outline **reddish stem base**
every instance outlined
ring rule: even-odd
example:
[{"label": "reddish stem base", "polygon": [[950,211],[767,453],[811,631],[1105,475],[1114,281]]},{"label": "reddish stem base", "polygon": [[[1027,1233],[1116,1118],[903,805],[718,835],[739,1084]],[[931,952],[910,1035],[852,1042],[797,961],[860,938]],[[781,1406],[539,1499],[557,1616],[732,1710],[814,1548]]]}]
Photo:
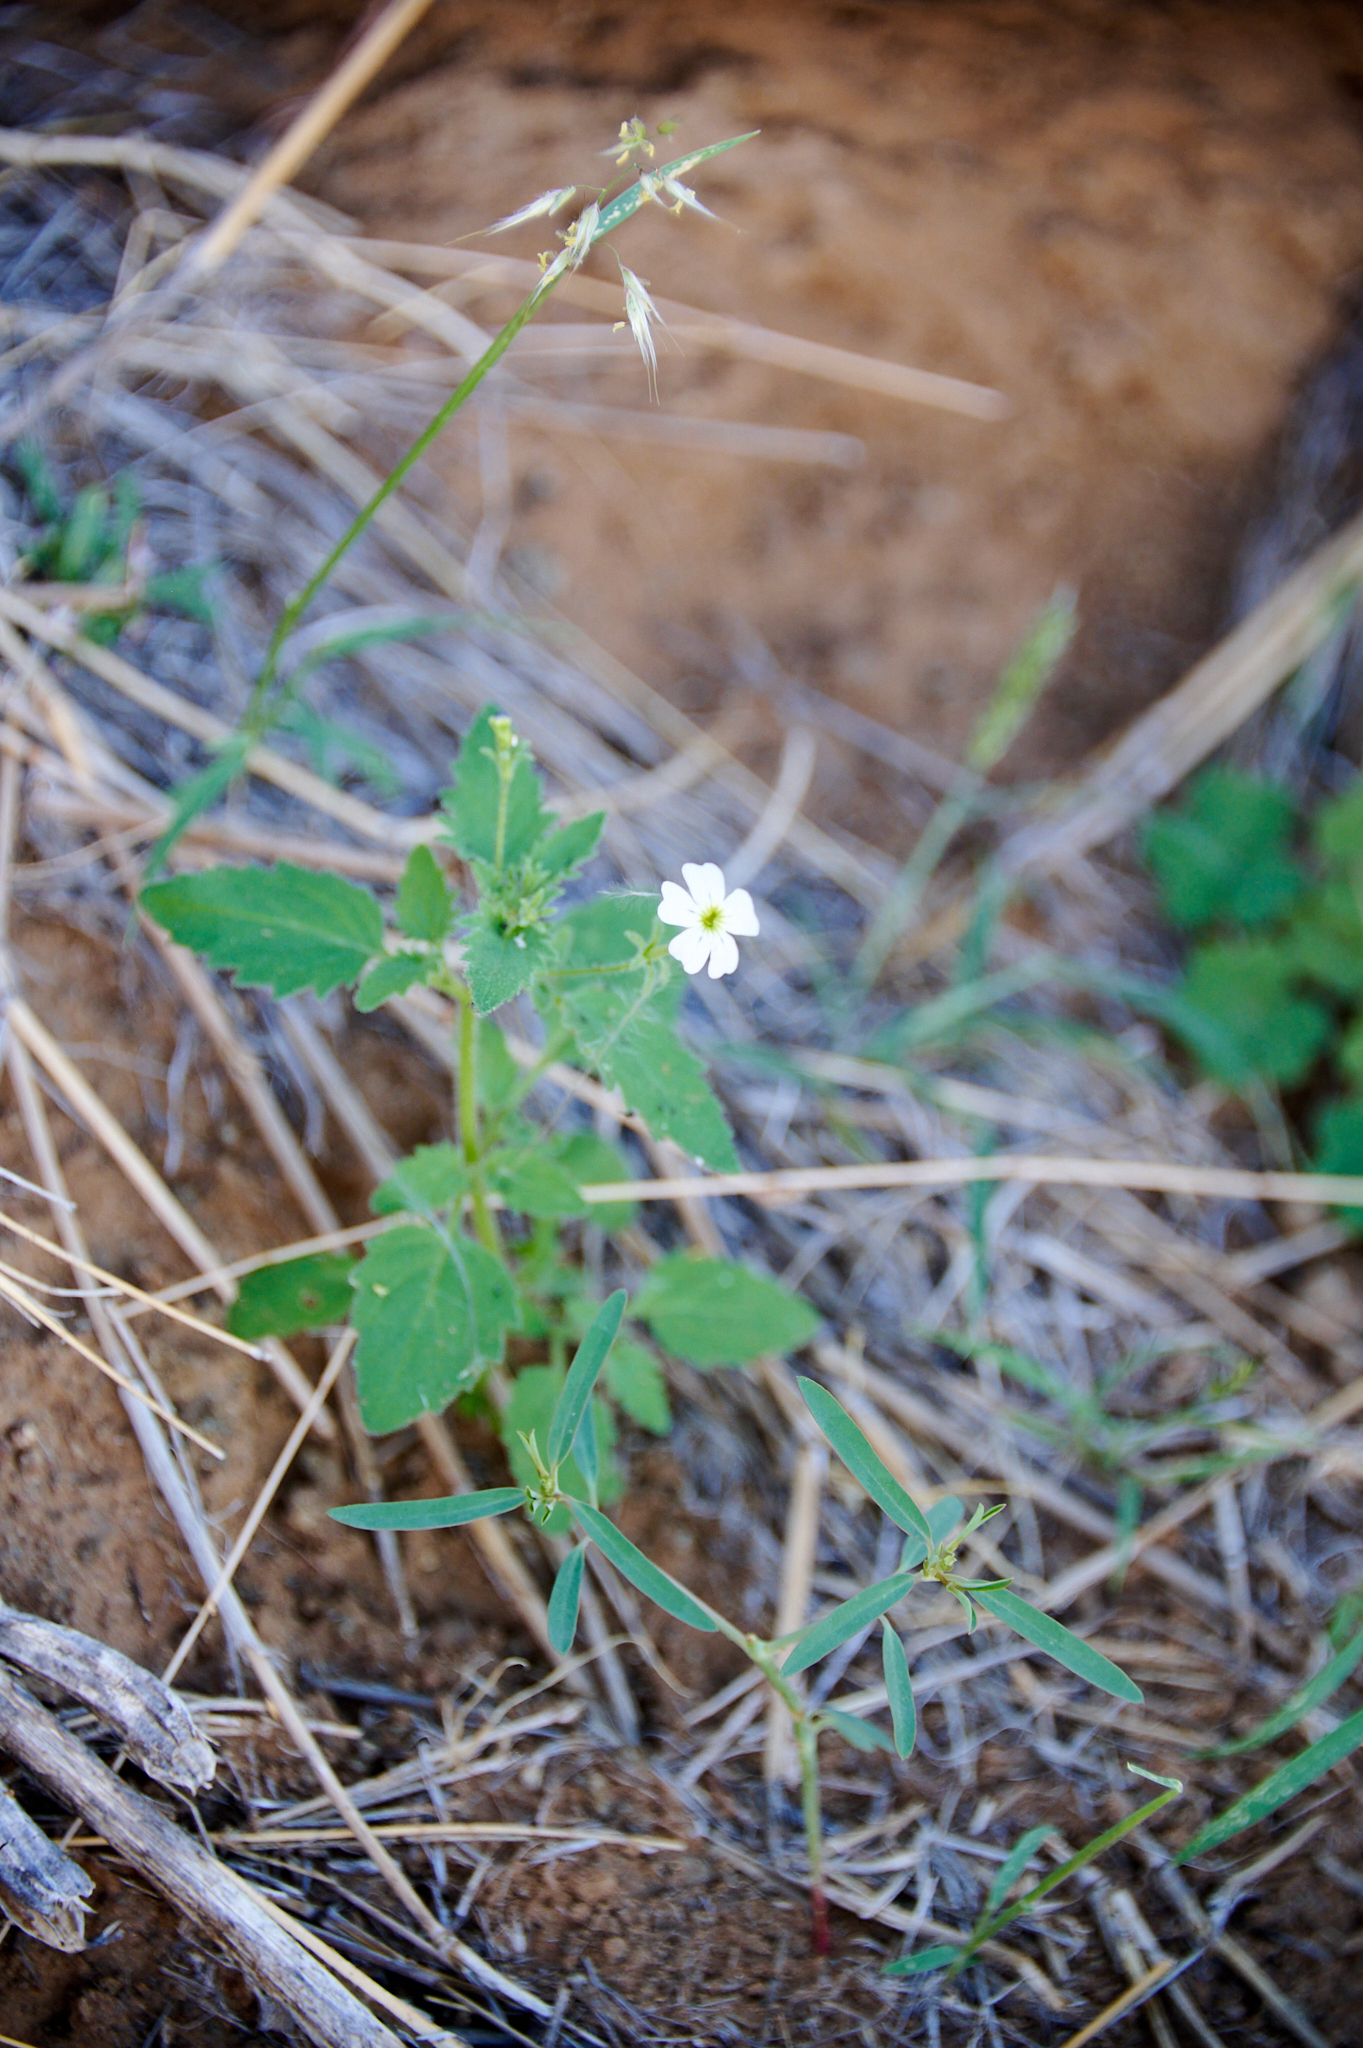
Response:
[{"label": "reddish stem base", "polygon": [[812,1947],[814,1955],[818,1957],[826,1956],[830,1950],[830,1937],[827,1901],[821,1884],[810,1891]]}]

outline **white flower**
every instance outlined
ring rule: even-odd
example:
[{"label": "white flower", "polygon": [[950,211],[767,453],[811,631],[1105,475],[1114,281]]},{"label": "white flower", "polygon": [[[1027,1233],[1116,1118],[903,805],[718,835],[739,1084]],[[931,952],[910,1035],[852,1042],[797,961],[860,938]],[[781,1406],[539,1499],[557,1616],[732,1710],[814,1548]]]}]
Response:
[{"label": "white flower", "polygon": [[723,870],[713,863],[697,864],[682,864],[685,889],[670,881],[663,882],[658,917],[663,923],[682,927],[667,949],[689,975],[698,974],[708,961],[710,978],[718,978],[735,970],[740,956],[734,936],[756,937],[760,926],[748,891],[740,888],[726,894]]}]

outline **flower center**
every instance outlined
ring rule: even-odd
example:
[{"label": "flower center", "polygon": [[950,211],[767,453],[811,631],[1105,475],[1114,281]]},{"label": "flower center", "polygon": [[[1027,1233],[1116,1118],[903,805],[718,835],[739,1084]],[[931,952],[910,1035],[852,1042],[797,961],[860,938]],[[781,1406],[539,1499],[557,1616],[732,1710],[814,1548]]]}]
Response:
[{"label": "flower center", "polygon": [[708,932],[714,933],[722,929],[722,906],[718,904],[711,904],[702,911],[699,918],[699,924],[701,928]]}]

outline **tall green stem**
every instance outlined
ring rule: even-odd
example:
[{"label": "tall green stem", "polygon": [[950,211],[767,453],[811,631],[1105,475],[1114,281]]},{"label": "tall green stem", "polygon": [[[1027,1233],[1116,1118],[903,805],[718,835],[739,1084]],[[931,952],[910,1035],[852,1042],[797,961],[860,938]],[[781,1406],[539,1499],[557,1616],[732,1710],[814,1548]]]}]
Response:
[{"label": "tall green stem", "polygon": [[460,1139],[465,1161],[470,1168],[472,1205],[477,1236],[486,1249],[499,1257],[502,1249],[500,1234],[488,1204],[481,1162],[482,1151],[479,1121],[477,1063],[477,1018],[467,991],[451,977],[448,986],[456,992],[459,1009],[456,1096]]},{"label": "tall green stem", "polygon": [[806,1712],[800,1712],[795,1721],[795,1733],[801,1772],[803,1817],[808,1860],[813,1950],[816,1956],[827,1955],[830,1944],[827,1905],[823,1882],[821,1802],[817,1748],[818,1728]]}]

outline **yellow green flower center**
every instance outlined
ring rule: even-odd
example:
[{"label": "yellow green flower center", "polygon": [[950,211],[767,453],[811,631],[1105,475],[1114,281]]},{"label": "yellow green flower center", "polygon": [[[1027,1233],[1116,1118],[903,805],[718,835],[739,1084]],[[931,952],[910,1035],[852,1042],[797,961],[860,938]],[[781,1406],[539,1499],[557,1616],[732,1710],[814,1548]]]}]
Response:
[{"label": "yellow green flower center", "polygon": [[699,918],[699,926],[708,932],[714,933],[722,928],[722,906],[718,904],[712,904],[702,911]]}]

